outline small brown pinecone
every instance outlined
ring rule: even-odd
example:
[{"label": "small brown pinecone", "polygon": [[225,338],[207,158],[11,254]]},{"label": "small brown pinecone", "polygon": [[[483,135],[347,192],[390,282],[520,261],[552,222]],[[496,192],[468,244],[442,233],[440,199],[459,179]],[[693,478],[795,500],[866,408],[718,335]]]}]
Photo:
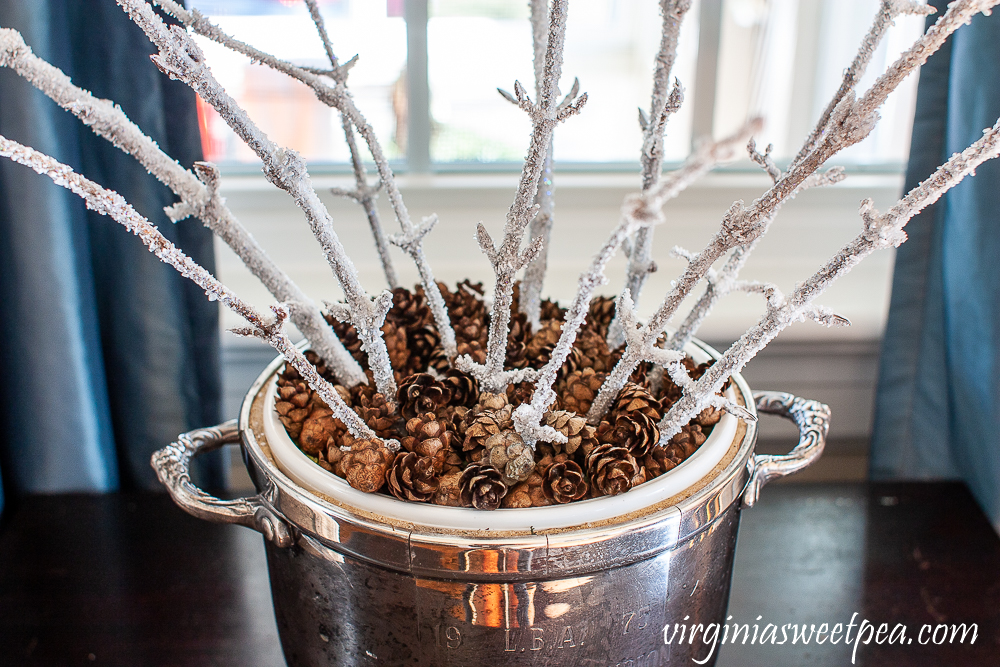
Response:
[{"label": "small brown pinecone", "polygon": [[342,478],[344,477],[344,472],[340,464],[344,456],[344,453],[339,446],[331,446],[325,452],[320,452],[317,457],[317,463],[326,470]]},{"label": "small brown pinecone", "polygon": [[591,368],[599,372],[605,372],[611,369],[611,354],[604,337],[590,329],[584,328],[579,331],[573,346],[575,368],[570,370],[577,370],[583,368]]},{"label": "small brown pinecone", "polygon": [[609,327],[616,313],[616,300],[611,297],[596,296],[591,300],[587,317],[586,326],[591,329],[604,339],[606,339]]},{"label": "small brown pinecone", "polygon": [[560,397],[561,408],[585,416],[608,374],[596,372],[592,369],[587,368],[570,373],[566,378]]},{"label": "small brown pinecone", "polygon": [[394,459],[394,455],[381,440],[353,439],[348,434],[345,438],[345,443],[349,444],[351,450],[345,453],[339,464],[343,471],[345,478],[352,487],[367,493],[373,493],[379,490],[385,482],[387,472]]},{"label": "small brown pinecone", "polygon": [[419,373],[410,376],[401,382],[397,390],[396,400],[401,415],[407,420],[428,412],[434,412],[448,404],[451,398],[451,391],[449,387],[434,379],[434,377],[426,373]]},{"label": "small brown pinecone", "polygon": [[346,322],[342,322],[336,319],[331,314],[325,313],[324,317],[350,354],[363,368],[367,368],[367,355],[362,348],[362,343],[358,335],[357,329],[353,324]]},{"label": "small brown pinecone", "polygon": [[561,321],[565,319],[567,309],[560,307],[557,303],[547,299],[543,299],[540,308],[540,319],[541,321],[553,319]]},{"label": "small brown pinecone", "polygon": [[305,453],[315,456],[331,447],[339,447],[347,430],[342,421],[333,417],[332,410],[324,404],[316,406],[312,409],[309,417],[303,422],[298,441],[301,448]]},{"label": "small brown pinecone", "polygon": [[642,458],[659,440],[659,432],[655,422],[642,412],[619,414],[613,423],[605,421],[598,426],[596,436],[599,442],[603,444],[612,444],[626,448],[633,457]]},{"label": "small brown pinecone", "polygon": [[499,410],[510,404],[506,393],[481,393],[481,394],[476,407],[479,411],[486,410]]},{"label": "small brown pinecone", "polygon": [[424,292],[411,292],[405,288],[398,287],[393,290],[393,304],[386,316],[386,321],[391,322],[401,328],[408,330],[414,330],[426,326],[433,318]]},{"label": "small brown pinecone", "polygon": [[452,369],[447,372],[442,382],[445,386],[451,390],[450,405],[470,408],[475,405],[479,401],[480,393],[478,382],[470,375],[462,371]]},{"label": "small brown pinecone", "polygon": [[459,480],[461,502],[463,506],[484,510],[493,510],[498,508],[507,492],[508,487],[503,483],[501,473],[490,465],[473,463],[466,467]]},{"label": "small brown pinecone", "polygon": [[564,445],[551,444],[555,452],[564,451],[571,456],[586,440],[593,445],[597,444],[595,427],[588,425],[586,418],[574,412],[560,410],[546,413],[544,420],[545,425],[550,426],[567,437],[568,442]]},{"label": "small brown pinecone", "polygon": [[589,489],[587,482],[579,465],[573,461],[555,462],[547,468],[544,474],[544,482],[542,488],[546,497],[556,503],[562,504],[581,499],[588,493]]},{"label": "small brown pinecone", "polygon": [[361,399],[364,398],[371,400],[376,392],[376,385],[374,380],[374,376],[371,370],[365,370],[366,382],[357,384],[349,389],[351,400],[350,405],[356,406],[361,404]]},{"label": "small brown pinecone", "polygon": [[439,479],[439,484],[436,492],[432,500],[434,504],[446,506],[462,507],[460,482],[463,473],[460,469],[443,474]]},{"label": "small brown pinecone", "polygon": [[524,342],[513,340],[509,340],[506,348],[505,359],[505,368],[510,369],[518,369],[525,368],[529,362],[527,355],[527,347]]},{"label": "small brown pinecone", "polygon": [[407,345],[410,351],[410,369],[412,373],[425,372],[429,365],[432,354],[440,347],[440,337],[432,326],[428,325],[415,329],[408,329]]},{"label": "small brown pinecone", "polygon": [[514,384],[509,384],[506,389],[506,395],[511,406],[515,408],[521,404],[530,402],[534,392],[534,385],[530,382],[521,382]]},{"label": "small brown pinecone", "polygon": [[436,473],[434,460],[429,457],[419,455],[413,452],[398,452],[386,478],[389,492],[398,499],[420,502],[427,502],[435,496],[439,485],[439,481]]},{"label": "small brown pinecone", "polygon": [[660,402],[656,399],[641,385],[629,382],[621,390],[611,410],[613,416],[638,412],[644,414],[654,421],[659,421],[663,416]]},{"label": "small brown pinecone", "polygon": [[394,369],[407,369],[410,365],[410,353],[407,342],[407,330],[397,325],[393,322],[387,320],[382,326],[381,330],[388,353],[391,367]]},{"label": "small brown pinecone", "polygon": [[549,361],[552,352],[562,332],[562,320],[551,319],[543,321],[538,331],[528,340],[526,352],[530,366],[540,368]]},{"label": "small brown pinecone", "polygon": [[439,459],[442,463],[451,444],[454,434],[447,429],[448,423],[438,419],[434,413],[428,412],[408,420],[406,424],[407,435],[400,439],[402,447],[410,452],[414,452],[422,456],[433,457],[440,455]]},{"label": "small brown pinecone", "polygon": [[704,428],[713,426],[720,421],[724,413],[723,409],[710,406],[701,411],[694,419],[695,423]]},{"label": "small brown pinecone", "polygon": [[503,500],[502,507],[507,508],[522,508],[547,506],[553,504],[551,500],[546,497],[543,488],[544,477],[534,471],[526,480],[513,486]]},{"label": "small brown pinecone", "polygon": [[485,291],[481,282],[473,284],[467,279],[458,283],[454,292],[450,291],[444,283],[439,282],[438,285],[446,304],[450,318],[453,324],[465,317],[485,321],[486,309],[483,297]]},{"label": "small brown pinecone", "polygon": [[513,427],[512,416],[512,408],[509,404],[498,410],[484,410],[466,420],[465,437],[462,447],[463,451],[470,451],[476,448],[485,446],[487,439]]},{"label": "small brown pinecone", "polygon": [[507,430],[490,436],[484,443],[486,454],[485,461],[499,471],[505,484],[511,486],[526,479],[534,469],[535,465],[532,449],[526,444],[519,434],[512,430]]},{"label": "small brown pinecone", "polygon": [[403,426],[402,421],[394,406],[388,403],[384,395],[376,392],[370,399],[364,395],[360,399],[360,405],[355,409],[362,419],[379,437],[384,439],[397,438]]},{"label": "small brown pinecone", "polygon": [[279,378],[277,391],[278,397],[275,406],[279,419],[285,427],[290,436],[294,439],[299,439],[303,424],[309,415],[311,406],[310,404],[313,393],[304,380],[299,379],[293,380],[284,380]]},{"label": "small brown pinecone", "polygon": [[647,476],[651,479],[659,476],[679,465],[682,460],[672,456],[666,448],[657,446],[650,449],[650,450],[643,459],[643,464],[647,472]]},{"label": "small brown pinecone", "polygon": [[675,435],[667,444],[665,448],[669,454],[683,461],[693,454],[704,442],[707,438],[698,424],[691,423],[683,426],[681,432]]},{"label": "small brown pinecone", "polygon": [[593,450],[587,459],[587,467],[592,489],[595,495],[607,495],[612,496],[628,491],[635,483],[641,472],[639,465],[625,447],[609,444],[601,444]]}]

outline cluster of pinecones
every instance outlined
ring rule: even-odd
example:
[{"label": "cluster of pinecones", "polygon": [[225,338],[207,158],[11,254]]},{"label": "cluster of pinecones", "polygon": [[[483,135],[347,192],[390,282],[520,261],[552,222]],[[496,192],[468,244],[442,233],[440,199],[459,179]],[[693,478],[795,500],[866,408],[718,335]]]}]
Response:
[{"label": "cluster of pinecones", "polygon": [[[475,378],[448,365],[422,289],[412,292],[402,288],[394,289],[394,303],[382,328],[399,388],[393,402],[374,390],[374,381],[350,389],[336,385],[339,394],[381,439],[397,439],[403,448],[394,455],[381,440],[355,439],[292,367],[279,374],[277,412],[287,431],[302,450],[324,468],[347,480],[351,486],[366,492],[384,491],[402,500],[487,509],[541,506],[622,493],[675,467],[700,447],[722,412],[707,408],[668,443],[660,443],[657,423],[681,393],[666,376],[656,396],[651,393],[645,363],[637,369],[602,422],[594,428],[584,417],[622,350],[610,351],[605,341],[614,312],[614,300],[597,296],[555,385],[557,397],[544,422],[567,437],[566,444],[538,443],[534,453],[515,431],[511,413],[532,396],[530,382],[509,386],[504,394],[481,393]],[[507,368],[540,367],[548,361],[559,336],[565,311],[548,300],[542,304],[542,326],[532,335],[518,310],[516,288],[506,360]],[[458,339],[458,352],[484,362],[489,319],[481,285],[464,281],[452,292],[439,283]],[[354,326],[329,320],[348,350],[367,368]],[[333,381],[332,373],[314,353],[305,353],[323,377]],[[687,362],[690,374],[697,378],[708,367]]]}]

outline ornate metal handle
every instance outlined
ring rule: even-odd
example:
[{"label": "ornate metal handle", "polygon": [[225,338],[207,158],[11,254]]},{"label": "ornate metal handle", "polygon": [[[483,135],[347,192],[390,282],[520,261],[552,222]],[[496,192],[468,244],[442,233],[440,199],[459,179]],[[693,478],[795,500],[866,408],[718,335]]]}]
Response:
[{"label": "ornate metal handle", "polygon": [[752,507],[757,501],[761,488],[770,480],[792,474],[812,464],[822,453],[829,428],[830,410],[828,406],[817,401],[800,398],[788,393],[763,391],[754,393],[757,411],[787,417],[799,427],[800,435],[798,443],[788,455],[755,455],[749,463],[751,475],[743,494],[742,507]]},{"label": "ornate metal handle", "polygon": [[293,542],[292,530],[286,522],[265,500],[261,493],[254,497],[225,501],[207,494],[192,483],[189,472],[191,459],[198,454],[216,449],[223,445],[239,442],[240,438],[236,420],[232,420],[218,426],[196,430],[180,435],[177,441],[153,454],[151,463],[160,481],[167,489],[175,503],[184,510],[195,517],[218,523],[235,523],[252,528],[262,533],[266,539],[281,547],[291,546]]}]

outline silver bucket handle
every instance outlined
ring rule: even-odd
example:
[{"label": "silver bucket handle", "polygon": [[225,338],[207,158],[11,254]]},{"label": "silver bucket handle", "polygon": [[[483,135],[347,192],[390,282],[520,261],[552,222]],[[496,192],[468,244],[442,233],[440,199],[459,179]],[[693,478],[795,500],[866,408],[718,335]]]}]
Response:
[{"label": "silver bucket handle", "polygon": [[179,436],[177,441],[153,454],[151,464],[161,482],[166,488],[174,502],[185,511],[198,518],[218,523],[234,523],[252,528],[263,534],[265,538],[281,548],[293,545],[293,533],[287,522],[265,501],[264,494],[227,501],[214,497],[195,486],[190,479],[190,461],[196,455],[214,450],[224,445],[241,442],[237,420],[231,420],[218,426],[194,430]]},{"label": "silver bucket handle", "polygon": [[798,426],[800,432],[799,441],[788,455],[754,455],[748,463],[750,477],[742,497],[743,508],[752,507],[757,501],[762,487],[773,479],[790,475],[810,465],[822,454],[829,428],[830,412],[829,406],[814,400],[800,398],[788,393],[763,391],[753,393],[758,412],[778,415],[791,420]]}]

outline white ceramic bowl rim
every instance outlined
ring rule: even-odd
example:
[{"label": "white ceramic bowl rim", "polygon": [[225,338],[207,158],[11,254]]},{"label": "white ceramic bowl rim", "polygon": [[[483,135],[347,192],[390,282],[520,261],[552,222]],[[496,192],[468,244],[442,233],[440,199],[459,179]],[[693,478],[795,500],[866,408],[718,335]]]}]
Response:
[{"label": "white ceramic bowl rim", "polygon": [[[339,502],[400,521],[442,529],[462,531],[532,531],[553,529],[586,522],[602,522],[634,513],[682,492],[703,478],[717,466],[731,447],[739,447],[734,441],[738,426],[738,418],[726,413],[699,449],[676,468],[623,494],[546,507],[487,511],[402,501],[381,493],[368,494],[353,488],[342,479],[320,467],[296,446],[279,420],[275,409],[277,372],[264,385],[263,428],[275,462],[279,469],[297,484],[313,492],[323,494]],[[700,347],[689,345],[685,351],[697,362],[707,361],[711,357]],[[731,387],[726,395],[736,400],[736,389]]]}]

